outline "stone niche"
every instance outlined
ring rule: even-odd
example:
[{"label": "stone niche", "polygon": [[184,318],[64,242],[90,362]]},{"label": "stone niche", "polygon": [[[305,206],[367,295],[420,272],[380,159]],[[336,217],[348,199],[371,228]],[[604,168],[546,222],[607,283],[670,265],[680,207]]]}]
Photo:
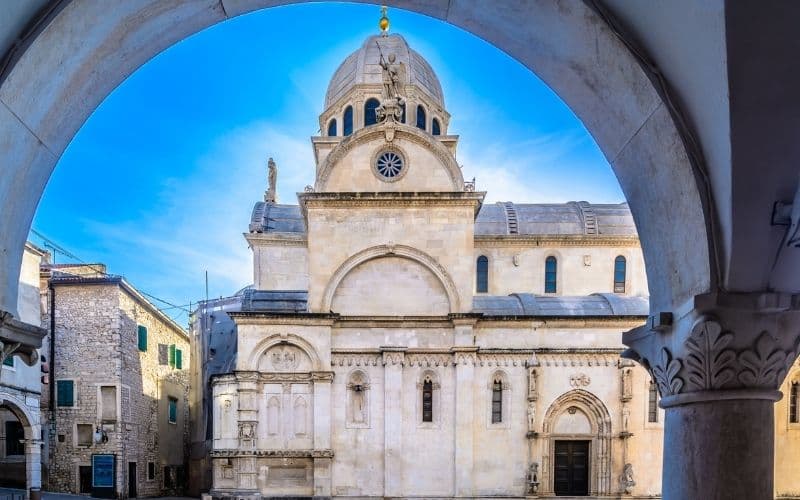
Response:
[{"label": "stone niche", "polygon": [[300,348],[287,343],[282,343],[269,348],[260,359],[258,365],[258,371],[268,373],[286,373],[309,372],[313,369],[312,359]]},{"label": "stone niche", "polygon": [[259,458],[257,465],[257,485],[261,495],[266,497],[279,496],[308,496],[313,495],[313,458]]}]

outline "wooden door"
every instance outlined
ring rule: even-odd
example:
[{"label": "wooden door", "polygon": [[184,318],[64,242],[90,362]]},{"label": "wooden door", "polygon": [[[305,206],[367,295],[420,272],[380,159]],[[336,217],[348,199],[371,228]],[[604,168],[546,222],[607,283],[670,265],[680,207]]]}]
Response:
[{"label": "wooden door", "polygon": [[588,471],[589,441],[555,441],[554,471],[554,490],[557,496],[588,496]]}]

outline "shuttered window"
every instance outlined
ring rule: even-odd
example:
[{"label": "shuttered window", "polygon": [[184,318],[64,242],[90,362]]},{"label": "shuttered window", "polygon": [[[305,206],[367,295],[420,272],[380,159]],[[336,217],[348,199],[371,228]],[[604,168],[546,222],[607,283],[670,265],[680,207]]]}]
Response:
[{"label": "shuttered window", "polygon": [[57,406],[64,407],[74,407],[74,381],[70,380],[59,380],[56,382],[57,390]]},{"label": "shuttered window", "polygon": [[173,368],[175,368],[176,364],[176,346],[172,343],[169,347],[169,366]]},{"label": "shuttered window", "polygon": [[175,368],[180,370],[181,368],[182,370],[182,350],[176,348],[175,353]]},{"label": "shuttered window", "polygon": [[4,359],[2,364],[5,366],[13,367],[14,365],[14,360],[13,356],[9,355],[5,358]]},{"label": "shuttered window", "polygon": [[139,351],[143,352],[147,352],[147,338],[148,334],[147,327],[142,325],[138,325],[138,347]]},{"label": "shuttered window", "polygon": [[168,400],[168,419],[169,423],[177,423],[177,399],[170,397]]}]

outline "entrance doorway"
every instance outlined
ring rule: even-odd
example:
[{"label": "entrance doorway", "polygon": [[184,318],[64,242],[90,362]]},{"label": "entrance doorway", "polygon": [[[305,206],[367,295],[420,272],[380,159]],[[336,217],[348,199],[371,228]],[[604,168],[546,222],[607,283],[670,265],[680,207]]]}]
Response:
[{"label": "entrance doorway", "polygon": [[136,462],[129,462],[128,469],[128,498],[137,498],[137,466]]},{"label": "entrance doorway", "polygon": [[79,466],[79,493],[92,493],[92,466]]},{"label": "entrance doorway", "polygon": [[588,496],[588,469],[589,441],[555,441],[554,466],[554,490],[557,496]]}]

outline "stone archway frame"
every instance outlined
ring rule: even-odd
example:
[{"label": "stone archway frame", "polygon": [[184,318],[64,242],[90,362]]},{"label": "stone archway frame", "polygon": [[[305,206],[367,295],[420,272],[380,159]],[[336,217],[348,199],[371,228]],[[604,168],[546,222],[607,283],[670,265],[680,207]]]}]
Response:
[{"label": "stone archway frame", "polygon": [[258,363],[262,356],[272,347],[283,344],[288,345],[292,345],[299,348],[311,359],[312,367],[312,371],[324,371],[329,369],[324,366],[315,348],[307,341],[298,335],[292,334],[276,334],[267,337],[258,342],[251,352],[247,360],[247,366],[246,370],[258,372]]},{"label": "stone archway frame", "polygon": [[[553,456],[555,439],[570,439],[591,440],[590,454],[589,495],[611,495],[613,490],[612,473],[612,444],[611,417],[606,407],[598,397],[590,392],[582,389],[576,389],[563,394],[552,403],[545,414],[540,437],[542,441],[542,467],[541,472],[542,494],[553,494],[554,486],[552,468],[554,464]],[[588,417],[592,429],[591,434],[583,435],[558,435],[553,433],[555,421],[562,413],[572,406],[577,407]]]},{"label": "stone archway frame", "polygon": [[454,282],[444,267],[431,256],[415,248],[404,245],[378,245],[361,251],[350,257],[337,268],[326,286],[320,310],[325,311],[331,310],[334,295],[342,281],[349,273],[362,264],[368,261],[384,257],[401,257],[415,262],[423,266],[435,275],[443,287],[447,295],[451,314],[460,311],[460,299]]},{"label": "stone archway frame", "polygon": [[[315,186],[316,192],[325,192],[327,188],[327,183],[334,168],[347,154],[358,146],[382,139],[387,144],[392,145],[395,140],[400,139],[407,140],[430,150],[445,168],[452,184],[452,191],[464,191],[464,182],[462,172],[452,153],[438,140],[434,136],[411,125],[399,123],[390,123],[365,127],[358,130],[338,143],[325,159],[319,169]],[[391,140],[387,138],[392,133]]]},{"label": "stone archway frame", "polygon": [[[725,238],[715,233],[714,202],[701,146],[691,139],[694,132],[658,67],[649,60],[647,51],[590,0],[583,2],[555,2],[548,0],[515,1],[501,9],[484,2],[421,2],[414,0],[386,0],[393,7],[404,8],[442,20],[482,38],[537,74],[578,116],[612,166],[636,221],[647,268],[652,311],[669,311],[692,296],[717,288],[718,264],[714,243]],[[51,14],[39,17],[12,52],[4,56],[0,79],[0,156],[4,166],[0,182],[0,278],[0,309],[16,315],[18,278],[23,248],[38,201],[59,157],[84,122],[110,92],[139,67],[169,46],[214,24],[262,8],[298,3],[304,0],[206,0],[190,1],[134,0],[127,2],[86,2],[61,0]]]},{"label": "stone archway frame", "polygon": [[5,407],[14,414],[23,426],[25,441],[25,457],[26,489],[29,493],[32,489],[41,489],[41,422],[39,418],[35,418],[26,408],[25,399],[6,393],[0,393],[0,406]]}]

